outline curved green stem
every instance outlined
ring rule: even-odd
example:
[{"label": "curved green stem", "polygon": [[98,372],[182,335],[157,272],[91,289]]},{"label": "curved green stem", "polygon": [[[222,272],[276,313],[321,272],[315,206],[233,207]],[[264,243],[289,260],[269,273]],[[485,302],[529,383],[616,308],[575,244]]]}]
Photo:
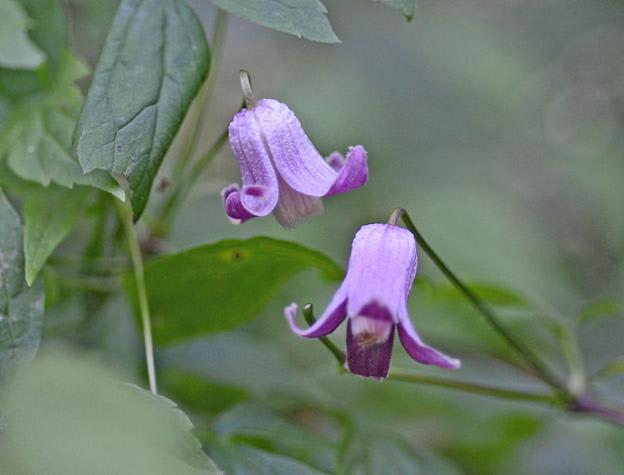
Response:
[{"label": "curved green stem", "polygon": [[133,220],[133,214],[129,204],[114,199],[117,208],[118,214],[126,235],[128,250],[132,263],[134,271],[134,276],[140,311],[144,340],[145,352],[148,378],[151,393],[157,395],[157,386],[151,324],[151,319],[145,284],[143,261],[138,238]]},{"label": "curved green stem", "polygon": [[520,340],[515,337],[502,323],[491,307],[484,301],[456,276],[435,251],[431,247],[418,230],[407,212],[401,208],[397,208],[392,214],[389,221],[390,224],[397,224],[400,218],[406,227],[414,236],[420,247],[429,257],[444,275],[465,297],[499,335],[503,339],[516,351],[543,381],[556,390],[562,400],[571,400],[567,389],[535,353]]}]

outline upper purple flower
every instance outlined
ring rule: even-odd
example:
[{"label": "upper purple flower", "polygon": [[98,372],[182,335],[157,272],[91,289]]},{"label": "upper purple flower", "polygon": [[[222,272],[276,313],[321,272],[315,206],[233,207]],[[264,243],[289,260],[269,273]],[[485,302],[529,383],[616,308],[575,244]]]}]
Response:
[{"label": "upper purple flower", "polygon": [[320,213],[323,209],[320,197],[346,192],[364,185],[368,179],[367,154],[364,148],[359,145],[349,148],[346,159],[338,152],[334,152],[324,160],[309,139],[292,111],[284,104],[272,99],[260,99],[254,108],[242,110],[235,115],[229,127],[229,140],[233,151],[239,161],[243,184],[242,188],[234,184],[223,189],[221,193],[226,213],[232,222],[239,223],[255,217],[265,216],[273,211],[278,222],[286,227],[291,227],[305,217]]},{"label": "upper purple flower", "polygon": [[354,239],[346,277],[332,299],[328,307],[315,324],[307,329],[299,328],[296,323],[297,304],[292,304],[285,308],[285,314],[293,331],[302,337],[317,338],[333,332],[344,319],[348,317],[347,336],[347,368],[353,373],[366,377],[385,378],[388,374],[392,350],[395,326],[402,344],[409,355],[418,362],[453,369],[459,368],[461,364],[459,360],[449,357],[424,343],[415,330],[410,320],[407,303],[417,268],[416,244],[413,235],[406,229],[390,224],[372,224],[361,227]]}]

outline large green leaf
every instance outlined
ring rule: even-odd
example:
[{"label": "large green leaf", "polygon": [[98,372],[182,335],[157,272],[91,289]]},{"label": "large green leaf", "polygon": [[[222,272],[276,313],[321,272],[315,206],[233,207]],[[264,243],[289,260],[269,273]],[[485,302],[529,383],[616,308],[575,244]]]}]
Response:
[{"label": "large green leaf", "polygon": [[158,344],[169,344],[182,339],[233,328],[257,316],[281,285],[296,274],[311,268],[320,269],[328,279],[337,280],[342,276],[342,269],[321,253],[291,242],[261,237],[245,240],[225,240],[214,244],[201,246],[172,255],[160,257],[148,263],[145,270],[148,296],[154,319],[154,337]]},{"label": "large green leaf", "polygon": [[194,13],[183,0],[123,0],[118,9],[92,81],[76,132],[76,146],[80,162],[85,172],[98,169],[110,171],[126,178],[132,191],[132,202],[135,218],[139,217],[147,202],[153,180],[192,100],[208,72],[210,57],[203,29]]},{"label": "large green leaf", "polygon": [[98,170],[85,175],[71,151],[71,139],[81,101],[80,91],[73,85],[74,81],[84,75],[86,69],[79,61],[67,54],[63,58],[52,88],[44,93],[33,94],[23,99],[14,106],[9,119],[0,137],[0,157],[6,161],[10,169],[19,177],[46,186],[53,182],[70,188],[75,184],[93,186],[109,192],[123,200],[124,192],[108,173]]},{"label": "large green leaf", "polygon": [[327,43],[338,43],[339,39],[334,32],[326,16],[327,11],[324,5],[318,0],[210,0],[217,6],[233,14],[267,27],[310,40]]},{"label": "large green leaf", "polygon": [[2,461],[2,473],[83,475],[88,473],[150,475],[169,474],[196,475],[212,475],[221,473],[202,450],[199,442],[191,433],[192,425],[187,416],[168,399],[154,396],[140,388],[119,382],[116,375],[83,355],[63,354],[42,356],[29,368],[19,374],[9,387],[2,402],[3,412],[6,417],[6,430],[2,435],[0,450]]},{"label": "large green leaf", "polygon": [[40,343],[44,305],[44,294],[41,281],[37,281],[31,288],[27,286],[24,276],[24,259],[22,247],[22,231],[19,217],[2,192],[0,190],[0,370],[3,371],[11,367],[21,358],[33,357]]},{"label": "large green leaf", "polygon": [[399,11],[405,15],[408,20],[412,19],[414,15],[416,7],[416,0],[374,0],[374,1],[382,3],[386,5]]},{"label": "large green leaf", "polygon": [[71,191],[54,185],[47,189],[43,188],[30,193],[26,196],[22,211],[24,222],[24,246],[26,279],[27,283],[31,285],[53,250],[66,238],[77,222],[86,204],[88,189],[80,186]]},{"label": "large green leaf", "polygon": [[39,66],[45,59],[43,52],[29,39],[27,32],[28,22],[28,18],[20,5],[12,0],[3,0],[0,4],[0,66],[19,69],[33,69]]}]

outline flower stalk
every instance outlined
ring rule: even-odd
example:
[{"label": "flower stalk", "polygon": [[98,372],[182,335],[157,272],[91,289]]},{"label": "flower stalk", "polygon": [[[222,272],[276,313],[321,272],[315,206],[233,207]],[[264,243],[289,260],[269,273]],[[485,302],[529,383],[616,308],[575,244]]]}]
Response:
[{"label": "flower stalk", "polygon": [[390,224],[398,223],[401,219],[404,225],[414,236],[420,247],[429,257],[444,275],[466,298],[472,305],[486,320],[502,339],[506,341],[545,383],[552,387],[562,400],[570,400],[570,396],[566,387],[551,371],[532,350],[514,336],[511,332],[507,330],[491,307],[475,293],[460,279],[450,269],[441,258],[431,247],[418,230],[406,210],[397,207],[393,212],[389,220]]}]

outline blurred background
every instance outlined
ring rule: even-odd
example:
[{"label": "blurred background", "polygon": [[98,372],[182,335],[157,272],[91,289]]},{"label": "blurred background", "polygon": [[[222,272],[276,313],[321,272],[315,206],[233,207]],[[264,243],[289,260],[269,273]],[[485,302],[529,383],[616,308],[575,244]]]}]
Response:
[{"label": "blurred background", "polygon": [[[412,23],[385,6],[362,0],[325,0],[330,20],[342,43],[331,46],[300,40],[230,16],[200,149],[206,149],[224,129],[240,104],[239,69],[249,70],[257,97],[274,97],[290,105],[323,155],[359,143],[369,150],[370,183],[359,191],[325,199],[326,214],[285,232],[273,219],[256,220],[234,227],[226,220],[218,193],[223,186],[239,180],[238,164],[228,148],[219,155],[177,217],[166,249],[177,250],[230,237],[265,235],[296,241],[325,253],[345,267],[353,234],[364,223],[385,221],[395,206],[407,208],[423,234],[457,273],[473,283],[490,283],[527,299],[545,318],[530,319],[523,310],[502,309],[529,343],[565,375],[564,353],[546,329],[548,318],[556,319],[579,334],[583,363],[589,375],[624,352],[624,318],[616,300],[624,290],[624,154],[624,4],[618,0],[420,0]],[[290,333],[281,315],[284,304],[313,302],[320,312],[336,287],[309,271],[288,282],[255,321],[233,332],[220,333],[162,350],[156,356],[164,391],[190,414],[207,446],[216,434],[307,464],[326,473],[521,474],[624,474],[624,432],[606,424],[539,407],[396,382],[377,383],[337,374],[331,356],[318,342],[299,339]],[[499,341],[461,299],[441,295],[434,283],[443,281],[431,263],[421,254],[421,275],[410,300],[412,318],[424,339],[465,361],[459,377],[524,389],[541,389],[539,384],[507,363]],[[106,307],[99,328],[105,336],[88,343],[102,358],[140,377],[142,348],[128,306],[121,297]],[[93,69],[117,6],[115,1],[65,0],[73,51]],[[55,340],[55,329],[81,318],[82,306],[66,305],[47,318],[48,343]],[[624,404],[624,376],[597,381],[600,394]],[[208,0],[191,1],[210,34],[216,12]],[[447,374],[415,365],[396,344],[393,365],[424,373]],[[212,456],[226,470],[234,464],[226,449],[212,448]],[[180,145],[175,143],[163,171],[164,176]],[[343,332],[331,337],[343,347]]]}]

